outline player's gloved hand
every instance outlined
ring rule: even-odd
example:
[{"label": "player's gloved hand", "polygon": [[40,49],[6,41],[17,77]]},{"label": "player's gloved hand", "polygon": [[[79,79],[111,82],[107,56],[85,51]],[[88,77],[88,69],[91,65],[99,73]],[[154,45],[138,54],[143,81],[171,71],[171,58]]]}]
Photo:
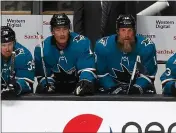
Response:
[{"label": "player's gloved hand", "polygon": [[1,90],[8,88],[7,87],[7,85],[5,84],[1,84]]},{"label": "player's gloved hand", "polygon": [[75,95],[79,96],[83,96],[87,94],[88,95],[92,95],[94,92],[94,84],[91,82],[87,80],[82,80],[78,82],[76,86],[76,88],[74,92]]},{"label": "player's gloved hand", "polygon": [[139,86],[135,84],[134,85],[130,87],[128,94],[143,94],[143,89]]},{"label": "player's gloved hand", "polygon": [[4,87],[1,91],[1,95],[2,99],[7,99],[13,97],[15,97],[19,94],[20,90],[21,89],[19,84],[15,82],[12,83],[12,81],[7,87],[6,85],[6,89],[4,85]]},{"label": "player's gloved hand", "polygon": [[172,85],[171,90],[173,96],[176,96],[176,83],[175,81]]},{"label": "player's gloved hand", "polygon": [[128,88],[129,84],[127,83],[123,83],[121,82],[117,85],[119,86],[112,87],[109,89],[107,89],[107,93],[109,94],[118,95],[126,95],[127,93]]},{"label": "player's gloved hand", "polygon": [[36,93],[41,94],[50,94],[55,93],[55,89],[56,91],[54,84],[55,83],[50,83],[52,82],[48,83],[48,87],[47,85],[42,86],[44,85],[38,84],[36,88]]},{"label": "player's gloved hand", "polygon": [[126,84],[127,85],[124,84],[116,87],[114,87],[110,88],[108,94],[109,94],[118,95],[116,94],[125,95],[127,93],[128,85]]}]

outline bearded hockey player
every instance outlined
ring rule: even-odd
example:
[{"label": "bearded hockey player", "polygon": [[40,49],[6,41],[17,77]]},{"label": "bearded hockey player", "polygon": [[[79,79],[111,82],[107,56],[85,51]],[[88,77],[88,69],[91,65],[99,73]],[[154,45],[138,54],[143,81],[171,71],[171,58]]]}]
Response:
[{"label": "bearded hockey player", "polygon": [[160,78],[162,83],[163,90],[163,94],[165,95],[169,95],[176,96],[176,52],[174,55],[170,57],[166,64],[166,70],[162,75]]},{"label": "bearded hockey player", "polygon": [[[90,40],[83,36],[69,31],[70,27],[70,20],[66,14],[55,14],[51,19],[50,23],[52,36],[46,38],[43,43],[43,55],[44,62],[42,62],[41,51],[41,46],[36,46],[34,54],[35,56],[36,74],[38,81],[38,85],[36,89],[36,93],[50,93],[71,94],[74,92],[75,95],[81,95],[92,94],[94,90],[94,83],[96,78],[95,71],[95,62],[93,54],[90,49]],[[46,68],[46,73],[45,71]]]},{"label": "bearded hockey player", "polygon": [[[101,89],[103,92],[111,94],[135,94],[156,93],[154,86],[155,75],[157,71],[156,54],[156,50],[155,45],[149,38],[145,38],[142,36],[135,35],[136,33],[136,24],[133,16],[129,15],[120,15],[117,19],[116,26],[117,34],[101,38],[101,39],[97,41],[95,49],[96,61],[98,77]],[[132,72],[134,73],[132,76]]]},{"label": "bearded hockey player", "polygon": [[32,88],[34,81],[34,64],[32,56],[29,50],[17,42],[16,41],[15,33],[10,27],[6,26],[2,26],[1,29],[1,94],[2,98],[6,98],[15,96],[23,94],[32,92]]}]

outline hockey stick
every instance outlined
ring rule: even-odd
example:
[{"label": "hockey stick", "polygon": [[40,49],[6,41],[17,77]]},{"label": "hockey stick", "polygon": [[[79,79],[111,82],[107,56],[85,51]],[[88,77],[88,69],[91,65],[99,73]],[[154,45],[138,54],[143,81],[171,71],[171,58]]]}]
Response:
[{"label": "hockey stick", "polygon": [[[41,52],[41,56],[43,68],[45,78],[46,82],[46,86],[49,91],[49,85],[48,81],[46,68],[44,60],[43,49],[43,45],[41,39],[41,38],[38,32],[37,33],[37,34],[39,41]],[[44,42],[43,41],[43,43],[44,43]]]},{"label": "hockey stick", "polygon": [[16,53],[14,51],[12,52],[11,61],[11,67],[10,76],[10,80],[13,80],[15,77],[14,66]]},{"label": "hockey stick", "polygon": [[132,85],[133,85],[134,79],[136,73],[137,67],[137,62],[140,61],[140,56],[137,55],[135,64],[133,70],[132,74],[128,88],[127,93],[128,95],[129,93],[129,91]]},{"label": "hockey stick", "polygon": [[[6,86],[8,86],[6,82],[2,76],[1,74],[1,88],[2,86],[2,85],[6,88],[8,87]],[[0,88],[2,89],[1,92],[1,93],[7,89],[5,89],[3,88],[4,89]]]}]

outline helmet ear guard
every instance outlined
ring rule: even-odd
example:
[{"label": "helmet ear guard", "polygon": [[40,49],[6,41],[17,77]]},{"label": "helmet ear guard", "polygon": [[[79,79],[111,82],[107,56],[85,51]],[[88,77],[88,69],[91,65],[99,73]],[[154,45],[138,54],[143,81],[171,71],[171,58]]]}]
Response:
[{"label": "helmet ear guard", "polygon": [[50,23],[51,29],[51,33],[53,29],[53,28],[59,26],[66,26],[67,28],[67,25],[70,30],[71,25],[70,27],[71,23],[70,25],[70,20],[66,14],[64,13],[60,14],[54,14],[52,18],[51,19]]},{"label": "helmet ear guard", "polygon": [[1,26],[1,43],[7,43],[12,41],[16,41],[16,37],[15,32],[12,30],[13,29],[7,26]]}]

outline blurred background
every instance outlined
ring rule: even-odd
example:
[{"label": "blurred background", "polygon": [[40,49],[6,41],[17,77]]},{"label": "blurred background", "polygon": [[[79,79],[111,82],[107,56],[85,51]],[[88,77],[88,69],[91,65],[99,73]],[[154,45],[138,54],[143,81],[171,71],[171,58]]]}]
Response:
[{"label": "blurred background", "polygon": [[[63,11],[68,14],[73,14],[73,8],[75,1],[2,1],[1,4],[1,14],[33,14],[37,15],[42,14],[52,14],[58,12],[63,12]],[[136,12],[137,13],[145,9],[157,1],[125,1],[130,4],[127,4],[129,10],[130,8]],[[162,11],[156,14],[158,16],[176,16],[176,1],[174,0],[173,1],[169,1],[170,6]]]}]

